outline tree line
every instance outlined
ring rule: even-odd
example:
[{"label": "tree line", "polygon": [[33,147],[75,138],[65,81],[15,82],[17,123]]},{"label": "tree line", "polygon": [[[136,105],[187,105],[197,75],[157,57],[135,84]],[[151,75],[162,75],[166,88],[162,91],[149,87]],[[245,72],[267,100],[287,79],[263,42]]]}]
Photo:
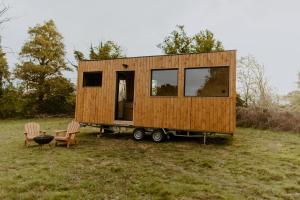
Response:
[{"label": "tree line", "polygon": [[[43,24],[37,24],[35,27],[29,28],[28,32],[29,38],[24,44],[19,54],[19,61],[16,65],[12,73],[9,72],[6,58],[4,52],[0,56],[1,63],[0,72],[1,87],[0,90],[0,117],[3,118],[18,116],[32,116],[40,114],[52,114],[69,113],[73,112],[75,103],[74,85],[62,75],[63,72],[72,70],[65,61],[65,47],[63,43],[63,38],[59,32],[58,32],[53,20],[49,20]],[[3,51],[1,47],[1,52]]]},{"label": "tree line", "polygon": [[[65,59],[66,54],[62,36],[58,31],[53,19],[41,24],[28,28],[28,38],[19,53],[19,61],[14,68],[12,72],[9,71],[7,60],[2,48],[0,46],[0,118],[4,118],[20,116],[21,117],[41,115],[73,114],[75,106],[75,87],[73,83],[63,76],[63,72],[68,71],[76,70],[77,64],[72,63],[68,64]],[[161,44],[157,45],[166,54],[173,54],[220,51],[224,49],[221,42],[215,39],[213,33],[208,30],[203,30],[193,36],[188,36],[184,29],[184,26],[177,26],[175,30],[168,35]],[[125,57],[122,47],[113,41],[103,41],[98,45],[91,45],[88,57],[79,50],[74,51],[74,58],[78,61],[85,59],[95,59],[99,60],[106,59]]]},{"label": "tree line", "polygon": [[[0,118],[16,117],[18,116],[23,117],[41,115],[73,114],[75,106],[75,87],[73,83],[63,76],[63,72],[76,70],[78,63],[70,63],[66,62],[66,53],[62,35],[58,31],[53,19],[41,24],[28,28],[28,39],[23,45],[19,55],[19,61],[10,72],[5,53],[0,45]],[[239,57],[238,64],[238,90],[237,105],[243,107],[252,107],[250,106],[269,108],[278,105],[278,96],[269,84],[265,75],[264,66],[257,61],[254,56]],[[161,49],[164,54],[200,53],[204,52],[223,51],[224,47],[222,42],[216,39],[215,35],[207,29],[201,30],[197,33],[189,36],[182,25],[177,25],[174,31],[167,35],[157,47]],[[76,61],[87,59],[95,59],[99,60],[115,58],[126,57],[122,47],[117,42],[111,41],[102,41],[97,45],[91,45],[88,56],[81,51],[76,49],[73,53]],[[286,98],[295,109],[300,109],[300,92],[298,90],[290,93]]]}]

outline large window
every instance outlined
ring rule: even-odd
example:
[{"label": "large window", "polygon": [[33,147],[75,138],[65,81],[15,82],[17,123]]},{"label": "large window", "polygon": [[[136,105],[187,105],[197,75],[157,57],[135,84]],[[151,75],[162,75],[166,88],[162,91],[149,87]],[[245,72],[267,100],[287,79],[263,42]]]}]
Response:
[{"label": "large window", "polygon": [[178,94],[178,70],[176,69],[161,69],[157,70],[152,70],[151,73],[151,96],[177,96]]},{"label": "large window", "polygon": [[101,87],[102,85],[102,72],[98,71],[96,72],[84,72],[83,75],[83,87]]},{"label": "large window", "polygon": [[199,68],[185,69],[185,96],[190,96],[211,97],[225,97],[229,96],[229,68],[227,67],[213,67],[209,68]]}]

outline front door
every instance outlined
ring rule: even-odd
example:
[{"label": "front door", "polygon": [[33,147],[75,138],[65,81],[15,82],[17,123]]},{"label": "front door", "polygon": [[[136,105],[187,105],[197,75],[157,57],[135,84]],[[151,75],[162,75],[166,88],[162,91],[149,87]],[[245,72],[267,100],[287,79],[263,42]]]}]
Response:
[{"label": "front door", "polygon": [[134,92],[134,71],[118,71],[116,75],[116,87],[115,108],[115,120],[133,121],[133,112]]}]

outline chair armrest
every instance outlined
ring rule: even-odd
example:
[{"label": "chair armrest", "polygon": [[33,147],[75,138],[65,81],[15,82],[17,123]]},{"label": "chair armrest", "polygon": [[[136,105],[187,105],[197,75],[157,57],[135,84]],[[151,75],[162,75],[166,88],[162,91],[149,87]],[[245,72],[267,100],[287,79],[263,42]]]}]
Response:
[{"label": "chair armrest", "polygon": [[65,133],[68,131],[64,130],[56,130],[55,132],[56,136],[60,136],[65,135]]},{"label": "chair armrest", "polygon": [[76,132],[74,132],[68,133],[68,138],[69,138],[73,137],[71,136],[76,134],[80,132],[78,131]]},{"label": "chair armrest", "polygon": [[45,136],[46,133],[47,132],[42,130],[41,129],[40,134],[44,134]]}]

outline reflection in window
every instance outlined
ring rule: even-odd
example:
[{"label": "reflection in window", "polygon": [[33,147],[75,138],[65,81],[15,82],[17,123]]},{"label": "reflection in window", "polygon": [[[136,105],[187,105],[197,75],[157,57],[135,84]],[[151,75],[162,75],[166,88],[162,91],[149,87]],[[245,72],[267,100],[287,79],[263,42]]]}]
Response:
[{"label": "reflection in window", "polygon": [[202,68],[186,69],[185,72],[185,96],[191,96],[212,97],[225,97],[229,96],[229,68],[227,67],[213,67],[211,68]]},{"label": "reflection in window", "polygon": [[152,70],[151,91],[151,96],[177,96],[178,92],[178,86],[177,81],[178,77],[177,76],[177,71],[179,70],[175,69],[168,70],[162,69],[164,70]]}]

